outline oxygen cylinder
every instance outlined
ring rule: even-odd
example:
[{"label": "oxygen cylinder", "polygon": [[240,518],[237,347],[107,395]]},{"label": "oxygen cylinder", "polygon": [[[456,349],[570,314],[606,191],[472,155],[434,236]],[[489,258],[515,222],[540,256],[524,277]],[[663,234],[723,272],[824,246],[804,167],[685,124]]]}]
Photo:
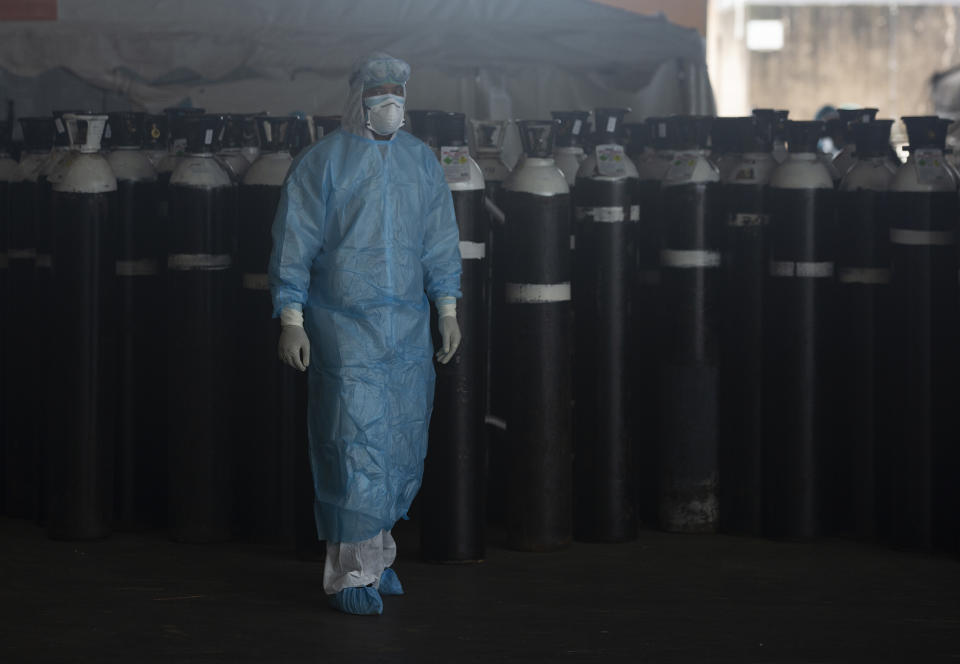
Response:
[{"label": "oxygen cylinder", "polygon": [[161,228],[166,228],[169,223],[170,206],[169,195],[169,184],[172,174],[184,156],[186,147],[186,129],[185,118],[203,115],[205,110],[201,108],[166,108],[164,112],[168,132],[166,137],[167,153],[155,166],[158,178],[158,222]]},{"label": "oxygen cylinder", "polygon": [[488,341],[487,358],[487,386],[485,420],[487,425],[488,475],[487,510],[489,520],[502,524],[506,509],[504,488],[508,477],[510,455],[506,445],[506,411],[511,392],[507,379],[506,348],[510,333],[501,323],[504,319],[504,275],[503,252],[497,249],[506,242],[502,212],[496,204],[500,200],[502,185],[511,171],[502,158],[502,146],[508,127],[508,121],[488,120],[470,120],[473,154],[485,181],[485,205],[490,213],[486,266],[488,285],[486,337]]},{"label": "oxygen cylinder", "polygon": [[155,125],[141,112],[114,112],[108,114],[112,149],[106,158],[117,181],[117,257],[115,269],[119,291],[119,377],[115,515],[118,528],[129,529],[164,525],[166,516],[167,466],[165,418],[166,374],[164,363],[156,360],[166,351],[165,327],[158,315],[157,306],[163,299],[163,285],[159,268],[163,255],[163,230],[157,222],[157,174],[141,146]]},{"label": "oxygen cylinder", "polygon": [[[463,338],[459,351],[446,365],[437,364],[433,414],[430,424],[429,454],[426,459],[422,494],[421,552],[425,560],[436,562],[477,562],[485,558],[485,469],[487,456],[484,435],[486,364],[486,335],[488,286],[486,260],[486,245],[489,232],[484,200],[485,183],[479,165],[469,156],[464,115],[460,113],[445,113],[436,118],[442,166],[450,188],[460,234],[460,250],[463,266],[461,281],[462,298],[458,304],[457,315]],[[434,346],[439,347],[442,340],[434,327]]]},{"label": "oxygen cylinder", "polygon": [[659,467],[660,391],[659,370],[660,354],[663,343],[663,324],[661,307],[660,232],[660,197],[661,181],[672,164],[674,155],[667,136],[668,128],[665,118],[651,117],[645,121],[646,157],[635,162],[639,180],[637,191],[639,222],[634,225],[635,267],[632,287],[631,334],[632,343],[631,378],[632,432],[637,472],[638,512],[641,522],[654,525],[659,519]]},{"label": "oxygen cylinder", "polygon": [[160,162],[168,153],[166,142],[168,134],[168,126],[166,114],[146,114],[144,122],[145,125],[143,146],[141,150],[151,163],[152,166],[156,169]]},{"label": "oxygen cylinder", "polygon": [[6,225],[7,287],[3,326],[6,330],[7,362],[3,377],[6,393],[7,415],[5,419],[4,482],[4,508],[7,516],[21,518],[37,518],[39,511],[39,488],[41,480],[38,432],[40,386],[32,356],[23,350],[36,346],[35,327],[41,305],[36,294],[37,221],[41,207],[39,173],[50,155],[54,134],[53,118],[47,117],[26,117],[19,120],[24,138],[20,161],[9,187],[10,207]]},{"label": "oxygen cylinder", "polygon": [[882,359],[897,351],[890,343],[891,324],[886,318],[889,310],[890,256],[889,228],[885,224],[886,193],[896,171],[886,158],[892,120],[874,120],[875,109],[864,109],[872,112],[867,122],[850,123],[847,134],[848,144],[857,146],[837,194],[836,251],[837,260],[836,313],[832,323],[836,341],[836,391],[844,397],[837,403],[834,432],[837,438],[826,459],[830,469],[827,499],[830,506],[828,528],[833,531],[872,538],[877,532],[877,488],[879,439],[887,434],[891,422],[888,409],[894,405],[887,398],[890,382]]},{"label": "oxygen cylinder", "polygon": [[241,425],[238,446],[238,524],[241,533],[259,539],[281,539],[292,544],[296,541],[300,523],[308,533],[302,544],[308,548],[317,542],[309,461],[300,457],[306,457],[306,375],[278,361],[275,350],[280,331],[279,321],[271,316],[272,306],[267,271],[272,244],[271,231],[283,184],[292,162],[291,149],[302,140],[296,129],[306,123],[294,117],[264,117],[256,117],[261,155],[249,168],[239,189],[238,266],[243,279],[238,312],[239,328],[245,331],[239,339]]},{"label": "oxygen cylinder", "polygon": [[895,347],[889,358],[892,371],[892,402],[896,407],[889,452],[893,471],[890,504],[892,509],[890,539],[898,546],[926,548],[945,545],[957,517],[953,496],[956,484],[955,452],[957,437],[956,421],[958,354],[957,220],[958,216],[957,183],[946,166],[943,152],[949,120],[930,116],[903,118],[909,138],[909,160],[898,169],[890,186],[888,203],[892,266],[890,307]]},{"label": "oxygen cylinder", "polygon": [[831,303],[834,292],[834,191],[830,174],[817,155],[817,143],[824,130],[822,121],[788,121],[789,158],[775,169],[769,182],[768,199],[770,222],[768,241],[770,261],[765,295],[764,322],[764,531],[774,537],[809,537],[820,533],[822,520],[823,454],[831,443],[829,406],[831,381],[829,340]]},{"label": "oxygen cylinder", "polygon": [[186,153],[171,176],[169,189],[170,207],[167,265],[168,273],[168,423],[170,454],[170,533],[174,540],[188,542],[209,542],[227,539],[231,533],[232,495],[232,464],[231,391],[234,356],[236,283],[234,265],[237,207],[236,188],[226,171],[214,157],[224,122],[223,115],[185,117]]},{"label": "oxygen cylinder", "polygon": [[676,155],[662,182],[660,201],[662,247],[660,257],[665,342],[660,358],[661,431],[660,444],[660,524],[665,530],[677,532],[712,532],[717,528],[718,512],[717,490],[718,312],[722,233],[719,222],[718,168],[707,158],[710,118],[695,116],[669,117],[667,134]]},{"label": "oxygen cylinder", "polygon": [[53,277],[49,307],[56,312],[56,340],[51,346],[57,378],[53,383],[51,407],[59,410],[50,423],[47,457],[48,533],[54,539],[83,540],[100,538],[110,534],[113,512],[117,382],[118,296],[116,271],[118,227],[117,206],[117,181],[106,159],[99,153],[107,115],[63,115],[70,136],[71,156],[52,188],[53,254]]},{"label": "oxygen cylinder", "polygon": [[[10,215],[10,185],[17,175],[18,164],[10,155],[12,124],[8,121],[1,121],[0,126],[0,314],[7,316],[7,278],[8,266],[7,227]],[[5,324],[0,325],[0,514],[3,513],[4,488],[6,473],[4,469],[6,442],[6,423],[8,419],[7,398],[5,380],[7,373],[7,329],[11,327],[10,320],[5,318]]]},{"label": "oxygen cylinder", "polygon": [[572,525],[571,419],[569,410],[571,391],[569,320],[571,267],[569,187],[552,158],[555,123],[547,121],[519,121],[519,128],[526,157],[503,184],[502,207],[506,217],[504,250],[505,296],[505,323],[511,331],[507,351],[507,383],[512,389],[506,417],[509,449],[515,457],[511,460],[506,517],[507,543],[512,548],[529,551],[555,550],[570,544]]},{"label": "oxygen cylinder", "polygon": [[635,538],[637,527],[629,411],[630,312],[634,254],[632,226],[639,220],[635,204],[638,182],[637,171],[619,141],[618,128],[628,109],[596,109],[595,149],[584,159],[577,174],[573,197],[575,238],[573,296],[576,309],[574,342],[574,532],[577,539],[589,541],[621,542]]},{"label": "oxygen cylinder", "polygon": [[225,123],[220,148],[217,154],[217,158],[229,173],[234,182],[239,183],[250,166],[251,162],[244,153],[244,148],[249,146],[249,128],[252,123],[252,116],[237,114],[226,114]]},{"label": "oxygen cylinder", "polygon": [[766,240],[769,218],[765,197],[770,177],[777,164],[772,155],[774,120],[771,116],[737,118],[730,124],[732,151],[740,155],[721,175],[721,205],[724,228],[722,267],[723,283],[720,358],[720,431],[719,454],[720,484],[720,525],[724,532],[759,536],[762,530],[762,443],[764,278],[768,267]]},{"label": "oxygen cylinder", "polygon": [[838,109],[838,120],[843,142],[841,149],[833,158],[833,165],[840,174],[842,178],[857,161],[856,154],[856,144],[853,135],[852,126],[857,123],[869,123],[875,119],[878,109],[874,108],[862,108],[860,109]]}]

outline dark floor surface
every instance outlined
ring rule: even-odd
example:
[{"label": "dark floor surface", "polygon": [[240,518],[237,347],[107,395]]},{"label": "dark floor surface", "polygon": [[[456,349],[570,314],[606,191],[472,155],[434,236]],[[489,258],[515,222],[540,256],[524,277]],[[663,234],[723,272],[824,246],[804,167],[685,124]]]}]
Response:
[{"label": "dark floor surface", "polygon": [[577,544],[558,554],[524,554],[492,546],[486,564],[472,566],[436,566],[418,561],[415,525],[401,524],[395,532],[401,552],[396,568],[408,594],[386,598],[383,617],[353,617],[328,609],[321,592],[322,565],[298,561],[284,551],[243,543],[203,546],[173,544],[159,533],[120,535],[93,544],[48,541],[41,529],[24,522],[0,519],[0,662],[82,662],[139,664],[157,662],[297,662],[351,664],[355,662],[727,662],[734,663],[803,662],[960,662],[960,562],[956,558],[897,552],[870,545],[834,540],[792,544],[721,536],[686,536],[644,531],[636,542],[624,545]]}]

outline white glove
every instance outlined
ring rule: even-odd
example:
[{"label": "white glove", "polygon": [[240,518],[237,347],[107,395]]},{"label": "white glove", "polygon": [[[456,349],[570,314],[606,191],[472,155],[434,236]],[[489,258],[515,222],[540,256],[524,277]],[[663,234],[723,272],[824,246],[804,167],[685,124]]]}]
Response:
[{"label": "white glove", "polygon": [[310,344],[309,339],[303,327],[303,317],[302,312],[292,308],[286,308],[281,311],[281,333],[278,346],[278,354],[281,361],[291,367],[301,371],[306,371],[310,360]]},{"label": "white glove", "polygon": [[438,324],[442,347],[436,352],[436,359],[442,364],[448,363],[455,354],[462,340],[461,333],[456,317],[456,300],[452,297],[440,297],[436,303],[439,315]]}]

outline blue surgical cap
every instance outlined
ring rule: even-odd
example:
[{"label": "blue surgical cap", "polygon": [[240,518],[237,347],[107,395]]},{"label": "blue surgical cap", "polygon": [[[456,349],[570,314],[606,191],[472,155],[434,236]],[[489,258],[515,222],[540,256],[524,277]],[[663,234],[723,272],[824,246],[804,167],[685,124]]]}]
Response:
[{"label": "blue surgical cap", "polygon": [[405,85],[410,75],[410,65],[404,61],[382,52],[375,52],[359,60],[355,65],[350,80],[351,86],[361,80],[365,89],[387,84]]}]

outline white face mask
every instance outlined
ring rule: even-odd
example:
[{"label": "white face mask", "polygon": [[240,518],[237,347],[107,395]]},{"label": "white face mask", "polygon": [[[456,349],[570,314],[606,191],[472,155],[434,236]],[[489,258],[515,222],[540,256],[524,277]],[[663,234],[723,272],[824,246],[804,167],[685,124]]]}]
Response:
[{"label": "white face mask", "polygon": [[386,136],[394,134],[404,123],[403,111],[405,98],[397,95],[386,94],[364,98],[364,105],[367,110],[367,121],[365,126],[378,135]]}]

